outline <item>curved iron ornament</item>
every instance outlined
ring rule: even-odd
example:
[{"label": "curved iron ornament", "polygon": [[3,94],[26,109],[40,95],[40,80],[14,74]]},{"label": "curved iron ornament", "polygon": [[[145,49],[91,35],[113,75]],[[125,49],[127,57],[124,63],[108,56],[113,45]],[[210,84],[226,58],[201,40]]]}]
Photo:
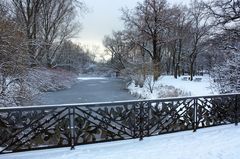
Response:
[{"label": "curved iron ornament", "polygon": [[240,94],[229,94],[225,95],[197,97],[175,98],[152,100],[128,101],[122,102],[84,104],[61,105],[7,108],[0,108],[0,154],[37,149],[63,147],[69,147],[73,148],[77,145],[101,142],[139,138],[141,140],[145,137],[188,130],[196,131],[199,128],[235,123],[237,125],[240,113],[239,105]]}]

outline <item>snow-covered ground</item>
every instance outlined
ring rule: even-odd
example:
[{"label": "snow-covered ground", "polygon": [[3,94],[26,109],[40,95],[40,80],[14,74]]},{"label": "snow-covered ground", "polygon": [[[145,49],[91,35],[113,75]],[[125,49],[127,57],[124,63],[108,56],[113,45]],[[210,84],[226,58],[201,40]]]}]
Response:
[{"label": "snow-covered ground", "polygon": [[[131,83],[128,87],[130,93],[140,97],[150,99],[166,97],[189,96],[202,96],[207,95],[218,94],[218,92],[214,89],[212,85],[213,81],[212,80],[208,75],[203,75],[205,76],[195,76],[193,81],[188,81],[188,76],[183,76],[177,79],[176,79],[172,76],[163,76],[159,78],[159,80],[154,83],[150,80],[146,80],[142,89],[138,86],[136,87],[134,83]],[[153,87],[153,91],[151,94],[150,90],[150,87]],[[199,80],[195,79],[200,79],[200,82]]]},{"label": "snow-covered ground", "polygon": [[74,151],[67,148],[44,150],[16,153],[12,154],[0,155],[0,159],[44,159],[42,158],[51,159],[239,159],[240,147],[240,126],[228,125],[226,126],[222,126],[203,129],[197,130],[196,134],[191,131],[187,131],[178,133],[145,138],[142,142],[136,139],[132,140],[121,141],[97,144],[85,145],[76,147]]},{"label": "snow-covered ground", "polygon": [[78,77],[78,80],[104,80],[108,78],[105,77]]},{"label": "snow-covered ground", "polygon": [[[53,69],[42,67],[35,67],[30,69],[26,69],[26,72],[20,76],[14,77],[8,76],[6,82],[6,89],[1,93],[0,94],[0,107],[6,107],[22,105],[29,105],[40,104],[38,100],[39,96],[40,95],[46,92],[52,92],[61,90],[72,87],[72,85],[76,83],[77,81],[77,74],[63,69],[57,68],[59,69]],[[0,86],[0,92],[2,87],[5,85],[1,85],[3,86]],[[1,79],[1,74],[0,77]]]}]

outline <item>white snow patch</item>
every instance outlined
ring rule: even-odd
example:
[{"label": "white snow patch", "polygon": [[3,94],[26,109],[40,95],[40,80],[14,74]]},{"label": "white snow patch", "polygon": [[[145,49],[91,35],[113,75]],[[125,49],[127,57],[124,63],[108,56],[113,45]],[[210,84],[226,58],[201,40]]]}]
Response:
[{"label": "white snow patch", "polygon": [[78,80],[106,80],[108,78],[104,77],[78,77]]},{"label": "white snow patch", "polygon": [[106,143],[86,145],[79,146],[74,150],[70,150],[70,148],[61,148],[57,149],[43,150],[28,152],[23,152],[12,154],[0,155],[0,159],[40,159],[44,158],[51,159],[239,159],[240,141],[240,126],[229,125],[225,126],[221,126],[197,130],[196,134],[191,131],[187,131],[178,133],[145,138],[142,142],[137,139],[121,141]]},{"label": "white snow patch", "polygon": [[128,87],[130,93],[142,97],[140,98],[151,99],[162,98],[169,97],[190,96],[200,96],[218,94],[218,91],[214,90],[212,86],[211,87],[211,83],[213,83],[212,79],[207,75],[203,76],[197,76],[193,78],[196,79],[200,79],[200,81],[198,80],[191,81],[187,80],[189,76],[183,76],[177,79],[176,79],[172,76],[163,76],[157,81],[153,84],[151,84],[153,87],[153,91],[151,94],[149,87],[149,80],[146,80],[143,87],[141,89],[139,86],[135,86],[135,84],[133,81]]},{"label": "white snow patch", "polygon": [[199,96],[208,95],[217,94],[219,93],[215,91],[211,85],[212,81],[213,82],[211,78],[207,75],[203,75],[205,76],[195,76],[194,79],[196,79],[198,78],[202,80],[198,82],[196,81],[183,80],[184,77],[189,77],[187,76],[183,76],[177,79],[176,79],[172,76],[164,76],[157,82],[160,83],[163,85],[167,85],[174,86],[174,87],[182,90],[185,92],[190,92],[192,96]]}]

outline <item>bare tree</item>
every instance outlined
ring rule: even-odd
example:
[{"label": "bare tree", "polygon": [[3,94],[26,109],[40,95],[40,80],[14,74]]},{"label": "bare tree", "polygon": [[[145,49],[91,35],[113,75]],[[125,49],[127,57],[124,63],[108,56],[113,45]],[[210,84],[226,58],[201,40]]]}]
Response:
[{"label": "bare tree", "polygon": [[170,21],[172,14],[170,14],[168,5],[165,0],[146,0],[142,3],[138,3],[135,9],[132,12],[128,9],[123,9],[123,14],[122,18],[125,23],[127,30],[132,31],[132,39],[137,45],[141,47],[148,53],[152,60],[152,63],[154,80],[157,80],[161,73],[162,66],[161,61],[163,55],[164,49],[163,45],[170,40],[167,34],[170,24],[171,26],[171,21]]},{"label": "bare tree", "polygon": [[54,65],[52,65],[52,68],[63,68],[67,70],[79,73],[80,72],[86,72],[88,68],[91,64],[94,64],[94,59],[91,54],[89,50],[85,50],[82,46],[75,44],[71,41],[64,41],[60,48],[57,51],[58,56],[57,56],[55,60]]},{"label": "bare tree", "polygon": [[28,48],[32,62],[30,63],[37,63],[35,62],[46,63],[50,67],[52,66],[57,55],[56,52],[57,50],[64,41],[73,36],[74,31],[79,31],[80,27],[77,25],[79,24],[75,19],[76,13],[78,7],[82,12],[85,8],[85,5],[81,1],[73,0],[12,0],[13,4],[15,7],[15,14],[19,20],[19,22],[25,29],[26,34],[29,42]]},{"label": "bare tree", "polygon": [[17,23],[13,21],[9,12],[8,6],[7,6],[0,2],[0,106],[3,106],[20,104],[19,102],[24,99],[28,99],[28,95],[25,89],[25,84],[23,77],[25,76],[28,56],[27,56],[25,48],[27,45],[26,38],[24,33]]},{"label": "bare tree", "polygon": [[208,22],[208,18],[205,12],[204,13],[204,8],[201,2],[194,0],[189,11],[189,13],[191,24],[190,32],[189,32],[191,36],[189,54],[189,70],[190,78],[191,82],[193,80],[194,72],[194,67],[198,54],[201,52],[204,45],[204,42],[208,36],[209,31],[211,27]]},{"label": "bare tree", "polygon": [[13,4],[15,7],[15,14],[18,20],[19,20],[19,24],[22,25],[25,31],[28,41],[28,52],[31,60],[31,64],[36,64],[35,58],[35,54],[37,49],[37,36],[38,30],[37,25],[38,27],[38,22],[37,22],[40,9],[43,1],[41,0],[12,0]]},{"label": "bare tree", "polygon": [[175,6],[174,8],[173,6],[172,12],[174,12],[175,16],[172,20],[174,25],[171,32],[172,36],[175,36],[176,38],[168,44],[169,51],[171,52],[172,68],[172,73],[174,76],[176,78],[181,75],[181,68],[183,64],[182,62],[183,54],[183,47],[187,42],[188,44],[188,38],[187,38],[189,35],[188,29],[189,30],[191,26],[191,22],[188,19],[187,12],[187,8],[182,6]]},{"label": "bare tree", "polygon": [[[239,30],[236,30],[233,28],[238,27],[240,26],[235,24],[239,24],[240,14],[240,2],[237,0],[216,0],[214,1],[209,2],[211,3],[206,3],[204,4],[206,8],[207,8],[209,13],[214,19],[214,21],[215,25],[219,25],[225,29],[230,30],[237,33],[239,36]],[[234,23],[230,25],[227,25],[231,23]]]},{"label": "bare tree", "polygon": [[120,31],[116,32],[114,32],[112,33],[112,37],[109,36],[105,36],[103,42],[103,43],[106,48],[111,54],[111,64],[112,66],[115,70],[120,72],[122,70],[126,68],[128,60],[130,53],[130,52],[133,48],[133,45],[126,40],[125,37],[124,33]]},{"label": "bare tree", "polygon": [[[76,20],[75,22],[76,9],[76,5],[74,0],[43,0],[43,4],[40,10],[39,20],[40,24],[40,28],[39,33],[42,40],[43,45],[42,47],[36,55],[36,58],[40,59],[45,58],[47,64],[50,68],[52,66],[57,55],[57,50],[62,43],[69,38],[73,36],[73,34],[81,28],[79,25],[77,30],[77,26],[78,24]],[[55,46],[54,48],[51,46]]]},{"label": "bare tree", "polygon": [[213,1],[210,3],[203,3],[212,19],[214,28],[214,34],[218,36],[219,34],[223,34],[223,36],[226,32],[232,35],[231,36],[231,37],[237,39],[240,37],[240,2],[237,0],[215,0],[217,1]]},{"label": "bare tree", "polygon": [[205,6],[208,12],[212,19],[213,27],[214,25],[213,35],[211,41],[213,41],[209,47],[216,51],[218,56],[221,60],[216,60],[213,64],[213,70],[212,75],[219,87],[220,93],[232,92],[236,92],[240,90],[240,85],[239,76],[240,78],[239,69],[239,61],[240,43],[239,45],[240,37],[240,2],[236,0],[217,0],[210,3],[205,3]]}]

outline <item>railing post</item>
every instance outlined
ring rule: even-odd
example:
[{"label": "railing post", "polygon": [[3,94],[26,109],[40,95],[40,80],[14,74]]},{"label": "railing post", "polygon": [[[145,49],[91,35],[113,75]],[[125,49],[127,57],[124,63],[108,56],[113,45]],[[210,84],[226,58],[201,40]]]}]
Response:
[{"label": "railing post", "polygon": [[238,95],[235,95],[235,99],[234,112],[235,124],[237,127],[238,123]]},{"label": "railing post", "polygon": [[143,131],[144,119],[143,115],[144,117],[144,109],[143,104],[141,101],[140,108],[140,112],[139,116],[140,114],[139,121],[139,137],[140,139],[139,138],[140,141],[143,140]]},{"label": "railing post", "polygon": [[74,150],[75,144],[75,107],[69,107],[69,119],[70,133],[70,141],[69,141],[71,145],[71,150]]},{"label": "railing post", "polygon": [[136,104],[135,102],[133,106],[134,116],[134,123],[133,134],[134,138],[138,138],[137,131],[138,130],[137,125],[137,115],[136,110],[137,112],[136,108]]},{"label": "railing post", "polygon": [[195,98],[194,101],[194,107],[193,111],[194,109],[193,116],[193,132],[196,132],[197,128],[197,104],[198,106],[197,101],[199,99]]},{"label": "railing post", "polygon": [[148,102],[147,106],[148,104],[148,107],[147,112],[148,110],[147,119],[147,136],[150,136],[150,124],[151,114],[150,110],[151,112],[151,102]]}]

